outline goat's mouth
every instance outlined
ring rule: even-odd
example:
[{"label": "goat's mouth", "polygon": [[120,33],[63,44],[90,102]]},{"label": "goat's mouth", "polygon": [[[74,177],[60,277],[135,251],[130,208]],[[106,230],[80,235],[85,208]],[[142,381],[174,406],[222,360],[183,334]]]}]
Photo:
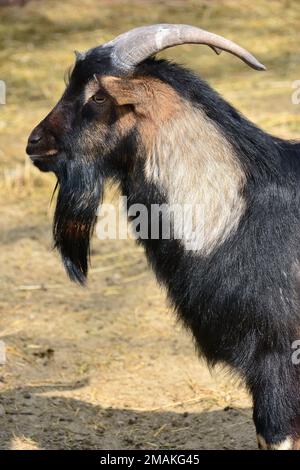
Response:
[{"label": "goat's mouth", "polygon": [[55,162],[56,157],[58,157],[60,152],[54,149],[46,152],[36,153],[31,153],[27,152],[33,164],[40,170],[45,172],[54,170]]},{"label": "goat's mouth", "polygon": [[36,152],[36,153],[29,151],[31,150],[27,148],[27,150],[26,150],[29,156],[33,161],[46,158],[48,157],[52,157],[57,156],[59,152],[58,151],[57,149],[53,149],[45,151]]}]

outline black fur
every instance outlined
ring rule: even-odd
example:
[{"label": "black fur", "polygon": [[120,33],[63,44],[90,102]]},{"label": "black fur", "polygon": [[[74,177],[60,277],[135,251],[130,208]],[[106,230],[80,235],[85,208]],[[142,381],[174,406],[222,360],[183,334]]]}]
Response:
[{"label": "black fur", "polygon": [[[292,363],[292,342],[300,337],[300,287],[299,283],[300,231],[300,144],[285,141],[265,133],[247,120],[197,76],[188,70],[166,61],[150,59],[138,67],[137,74],[154,76],[172,86],[182,97],[203,110],[234,148],[247,177],[244,193],[247,209],[239,224],[238,230],[208,256],[186,252],[178,240],[138,240],[145,248],[146,255],[158,278],[166,287],[171,301],[183,323],[192,331],[198,348],[210,364],[222,363],[231,367],[243,377],[254,399],[254,419],[257,431],[269,443],[277,443],[289,436],[300,437],[300,367]],[[116,138],[113,120],[110,138],[116,143],[101,150],[101,164],[94,158],[90,160],[84,156],[84,141],[80,145],[80,154],[63,160],[57,171],[60,187],[54,225],[54,237],[71,278],[83,281],[87,272],[87,255],[98,202],[102,197],[103,178],[112,177],[119,182],[123,194],[128,197],[129,203],[160,204],[168,202],[162,190],[146,181],[143,164],[143,147],[136,130],[121,140]],[[84,84],[95,73],[119,75],[119,71],[113,69],[107,52],[97,48],[76,64],[66,96],[77,100]],[[80,139],[76,133],[68,137],[73,139],[73,153]],[[78,228],[70,231],[69,222],[76,221]]]},{"label": "black fur", "polygon": [[61,254],[64,265],[71,279],[82,284],[84,283],[87,275],[90,244],[90,239],[95,225],[98,206],[102,199],[103,189],[103,178],[97,165],[93,162],[91,163],[82,158],[81,161],[70,159],[61,163],[58,167],[57,174],[59,186],[53,226],[53,234],[55,246]]}]

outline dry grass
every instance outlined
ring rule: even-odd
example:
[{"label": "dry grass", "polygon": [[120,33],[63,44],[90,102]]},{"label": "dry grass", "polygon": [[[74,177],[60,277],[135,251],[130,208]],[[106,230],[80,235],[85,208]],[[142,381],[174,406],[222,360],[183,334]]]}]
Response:
[{"label": "dry grass", "polygon": [[[300,18],[300,4],[296,1],[260,1],[250,4],[244,0],[240,1],[227,0],[219,1],[152,1],[148,9],[149,2],[127,1],[70,0],[65,2],[54,0],[37,1],[33,0],[23,8],[2,8],[0,12],[1,19],[0,32],[1,47],[0,56],[0,78],[7,82],[7,105],[0,107],[0,167],[14,171],[16,164],[23,163],[26,140],[30,130],[53,106],[64,88],[63,78],[67,69],[73,63],[73,49],[83,50],[100,43],[128,28],[138,25],[164,21],[190,23],[212,30],[236,40],[255,53],[268,66],[268,72],[263,74],[254,72],[235,59],[225,54],[218,58],[207,48],[192,46],[178,47],[163,54],[187,65],[198,71],[232,102],[259,124],[270,131],[288,137],[297,135],[299,120],[299,109],[291,104],[291,83],[298,78],[300,57],[297,35]],[[44,183],[48,177],[38,175]],[[19,172],[16,177],[20,179]]]},{"label": "dry grass", "polygon": [[33,0],[23,8],[0,9],[0,78],[7,83],[7,105],[0,107],[0,187],[2,228],[0,251],[1,274],[0,327],[7,345],[8,363],[1,371],[0,384],[5,417],[0,431],[2,448],[128,448],[132,447],[225,448],[255,447],[248,400],[244,392],[237,390],[230,380],[225,381],[216,373],[213,380],[196,357],[190,339],[174,322],[161,293],[149,272],[142,254],[131,241],[104,242],[94,241],[93,262],[88,290],[79,289],[67,280],[56,255],[51,250],[50,228],[51,210],[48,206],[55,177],[39,173],[28,163],[24,151],[29,131],[54,105],[64,88],[63,76],[73,61],[73,49],[83,50],[102,42],[133,26],[158,22],[177,22],[194,24],[232,38],[251,50],[269,68],[265,74],[255,72],[233,57],[225,54],[218,58],[208,48],[193,46],[178,47],[163,54],[198,71],[229,100],[257,123],[269,131],[285,137],[299,137],[300,107],[291,104],[292,81],[300,79],[300,52],[298,42],[300,7],[299,1],[277,0],[249,2],[245,0],[154,1],[45,0],[41,2]]}]

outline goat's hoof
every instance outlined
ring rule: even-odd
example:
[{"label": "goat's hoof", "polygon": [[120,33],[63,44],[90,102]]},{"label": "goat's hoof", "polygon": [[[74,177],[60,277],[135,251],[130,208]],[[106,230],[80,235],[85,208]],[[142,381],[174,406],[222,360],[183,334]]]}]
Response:
[{"label": "goat's hoof", "polygon": [[264,438],[260,435],[258,433],[257,438],[258,446],[260,450],[300,450],[300,438],[296,438],[294,439],[290,436],[288,437],[284,440],[277,443],[267,443]]}]

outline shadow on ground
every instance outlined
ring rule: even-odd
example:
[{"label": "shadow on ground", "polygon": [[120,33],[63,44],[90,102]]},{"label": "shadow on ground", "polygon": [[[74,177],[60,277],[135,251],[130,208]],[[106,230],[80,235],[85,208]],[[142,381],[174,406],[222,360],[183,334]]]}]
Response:
[{"label": "shadow on ground", "polygon": [[[221,410],[197,413],[183,413],[171,411],[139,411],[128,409],[106,408],[61,395],[85,386],[82,382],[73,384],[38,387],[17,388],[2,394],[0,399],[2,412],[0,431],[1,449],[130,449],[150,448],[169,449],[255,449],[255,441],[254,432],[248,409],[239,409],[227,408]],[[59,396],[53,396],[56,392]]]}]

